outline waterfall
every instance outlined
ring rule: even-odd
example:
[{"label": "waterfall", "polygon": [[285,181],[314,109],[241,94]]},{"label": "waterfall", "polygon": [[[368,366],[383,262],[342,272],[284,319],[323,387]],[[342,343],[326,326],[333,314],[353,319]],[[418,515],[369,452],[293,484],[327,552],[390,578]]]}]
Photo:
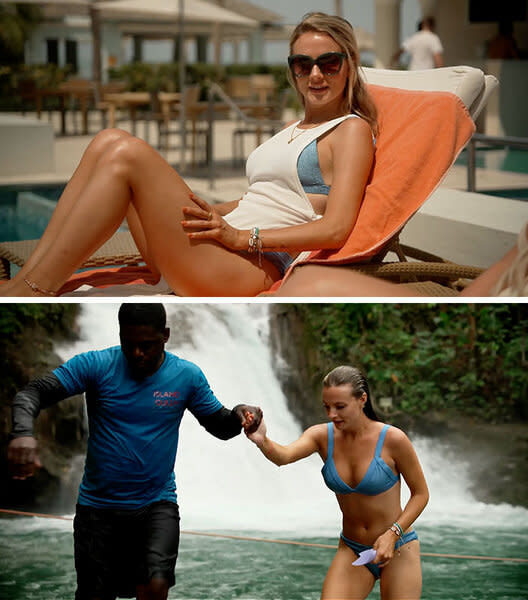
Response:
[{"label": "waterfall", "polygon": [[[265,460],[257,449],[243,434],[226,442],[210,436],[189,412],[181,423],[179,447],[175,469],[183,529],[255,531],[273,532],[273,536],[335,536],[340,529],[340,515],[335,496],[325,487],[320,474],[322,463],[317,456],[280,468]],[[228,408],[242,403],[262,406],[270,438],[285,444],[297,438],[302,431],[288,410],[287,403],[273,370],[268,341],[268,307],[264,304],[179,304],[166,304],[171,335],[166,349],[200,366],[219,400]],[[483,520],[496,528],[503,523],[524,525],[528,510],[507,505],[491,505],[477,502],[469,490],[469,466],[449,449],[429,439],[413,439],[430,488],[431,499],[419,522],[435,528],[445,523],[465,528]],[[85,303],[80,318],[81,340],[56,349],[63,360],[81,352],[119,344],[117,316],[118,305],[103,303]],[[409,497],[404,484],[403,501]]]}]

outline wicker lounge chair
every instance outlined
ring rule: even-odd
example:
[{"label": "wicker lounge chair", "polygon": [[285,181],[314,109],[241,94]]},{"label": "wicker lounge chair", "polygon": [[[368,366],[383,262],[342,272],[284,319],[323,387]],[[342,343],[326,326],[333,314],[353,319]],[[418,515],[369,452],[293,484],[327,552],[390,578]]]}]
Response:
[{"label": "wicker lounge chair", "polygon": [[[392,214],[380,232],[376,231],[379,213],[374,221],[363,228],[361,220],[367,209],[380,212],[385,220],[385,192],[377,190],[376,183],[382,177],[390,180],[392,165],[380,174],[375,165],[358,220],[358,229],[365,230],[367,237],[359,242],[361,247],[356,248],[347,243],[343,249],[335,252],[321,251],[310,255],[308,262],[346,265],[371,275],[402,283],[411,282],[418,294],[435,296],[456,294],[457,282],[474,278],[480,274],[481,268],[458,265],[398,243],[398,235],[405,224],[434,191],[474,131],[474,121],[485,105],[491,93],[498,83],[496,79],[475,68],[459,66],[432,70],[408,72],[364,68],[364,74],[380,110],[380,133],[376,153],[387,162],[381,150],[399,137],[403,137],[408,129],[404,115],[398,113],[390,127],[386,127],[386,121],[391,118],[390,112],[398,97],[401,107],[415,102],[414,111],[428,123],[423,106],[430,110],[438,102],[441,111],[457,111],[452,115],[446,114],[446,129],[455,129],[461,124],[456,120],[465,119],[461,133],[454,132],[447,145],[452,144],[441,161],[433,157],[433,165],[421,164],[422,171],[432,171],[422,188],[420,182],[414,181],[414,176],[405,175],[399,183],[401,190],[414,190],[415,197],[410,203],[399,196],[390,200]],[[141,258],[129,233],[116,234],[84,264],[82,268],[115,265],[136,265],[141,263]],[[37,241],[0,242],[1,278],[10,278],[9,263],[23,265]],[[385,258],[390,249],[396,253],[399,261],[387,262]],[[396,163],[400,160],[397,154],[391,162]]]},{"label": "wicker lounge chair", "polygon": [[[133,266],[141,264],[142,258],[130,233],[126,231],[121,231],[116,233],[91,256],[82,266],[83,269],[121,265]],[[11,264],[22,267],[37,245],[38,240],[23,240],[25,241],[7,242],[0,243],[0,279],[9,279],[11,275]]]}]

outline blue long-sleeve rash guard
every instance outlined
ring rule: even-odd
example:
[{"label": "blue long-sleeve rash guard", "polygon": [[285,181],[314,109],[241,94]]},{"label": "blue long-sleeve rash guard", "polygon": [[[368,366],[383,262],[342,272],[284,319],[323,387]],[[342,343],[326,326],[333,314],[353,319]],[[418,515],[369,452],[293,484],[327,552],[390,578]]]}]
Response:
[{"label": "blue long-sleeve rash guard", "polygon": [[89,436],[85,470],[79,492],[79,503],[96,507],[137,508],[159,500],[176,501],[174,466],[178,443],[179,428],[184,411],[188,409],[199,419],[220,411],[223,407],[211,390],[201,368],[166,351],[164,361],[156,373],[140,381],[130,378],[128,366],[119,346],[104,350],[88,352],[76,356],[52,372],[70,395],[86,392],[89,427]]}]

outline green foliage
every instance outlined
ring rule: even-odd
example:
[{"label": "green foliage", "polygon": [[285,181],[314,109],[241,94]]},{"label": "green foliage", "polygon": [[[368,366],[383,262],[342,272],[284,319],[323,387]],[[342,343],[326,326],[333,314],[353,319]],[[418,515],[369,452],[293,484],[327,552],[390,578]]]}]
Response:
[{"label": "green foliage", "polygon": [[[34,80],[37,88],[53,88],[65,81],[70,71],[70,67],[59,67],[55,65],[33,65],[19,64],[7,65],[0,65],[0,110],[21,110],[23,103],[19,90],[21,83]],[[179,92],[179,66],[177,62],[156,64],[136,62],[109,69],[110,80],[125,81],[127,91],[172,92]],[[278,92],[289,87],[286,76],[286,70],[283,66],[259,64],[241,64],[222,66],[206,63],[186,64],[185,73],[185,80],[188,85],[199,84],[202,88],[201,100],[206,100],[206,89],[210,81],[219,82],[222,86],[230,76],[272,73],[276,81]],[[57,108],[50,105],[45,108]]]},{"label": "green foliage", "polygon": [[[32,65],[19,64],[15,65],[4,65],[0,66],[0,110],[6,110],[17,111],[21,110],[24,105],[24,101],[21,95],[21,87],[28,82],[34,82],[35,86],[40,89],[49,87],[53,88],[65,81],[70,71],[70,67],[66,67],[62,68],[52,64]],[[44,108],[55,108],[58,103],[58,99],[45,99],[45,104]]]},{"label": "green foliage", "polygon": [[320,352],[320,372],[314,375],[319,377],[338,364],[349,363],[360,367],[368,377],[374,397],[391,396],[398,409],[417,414],[433,410],[453,410],[489,421],[528,420],[528,360],[527,356],[528,310],[526,304],[400,304],[299,304],[296,308],[306,325],[306,332],[311,344],[317,344]]},{"label": "green foliage", "polygon": [[[110,69],[109,74],[110,78],[125,81],[130,91],[167,91],[171,92],[179,90],[179,63],[166,63],[158,64],[135,62]],[[206,63],[186,64],[185,74],[186,84],[198,84],[205,88],[208,82],[212,81],[224,84],[229,76],[249,76],[253,74],[273,74],[277,82],[277,86],[279,90],[285,89],[289,85],[286,78],[286,69],[282,66],[272,66],[264,64],[237,64],[222,66]]]},{"label": "green foliage", "polygon": [[5,3],[0,5],[0,53],[3,65],[14,64],[23,62],[24,54],[24,44],[28,40],[32,30],[41,20],[41,7],[23,4]]},{"label": "green foliage", "polygon": [[76,304],[57,304],[18,303],[14,304],[0,304],[0,346],[16,343],[17,336],[26,328],[30,328],[38,325],[45,331],[50,334],[60,333],[67,336],[73,327],[78,310]]}]

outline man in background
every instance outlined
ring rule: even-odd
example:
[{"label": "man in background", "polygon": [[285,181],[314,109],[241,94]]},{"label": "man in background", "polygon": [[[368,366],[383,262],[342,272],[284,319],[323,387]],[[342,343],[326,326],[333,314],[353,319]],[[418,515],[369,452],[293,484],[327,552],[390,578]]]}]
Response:
[{"label": "man in background", "polygon": [[435,32],[435,21],[433,17],[426,17],[419,23],[417,33],[408,38],[403,42],[402,46],[393,56],[391,62],[392,65],[396,64],[403,53],[407,53],[410,57],[409,70],[418,70],[438,68],[444,66],[443,51],[443,47],[439,37]]}]

